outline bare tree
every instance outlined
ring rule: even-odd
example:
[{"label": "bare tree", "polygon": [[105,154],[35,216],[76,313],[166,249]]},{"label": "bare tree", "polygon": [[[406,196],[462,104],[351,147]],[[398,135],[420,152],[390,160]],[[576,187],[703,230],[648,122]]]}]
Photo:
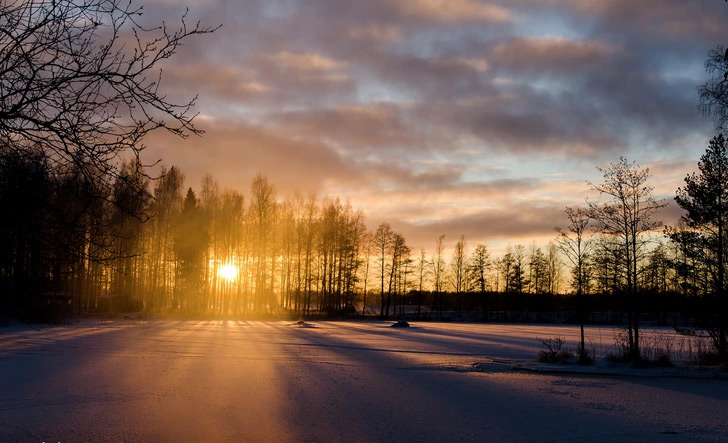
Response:
[{"label": "bare tree", "polygon": [[393,233],[391,227],[388,223],[381,223],[378,227],[374,234],[373,240],[373,244],[377,254],[377,260],[379,265],[380,275],[380,299],[381,303],[380,310],[380,316],[384,317],[385,299],[384,285],[385,283],[385,275],[390,266],[387,259],[388,254],[392,247],[393,237]]},{"label": "bare tree", "polygon": [[304,311],[309,314],[311,310],[312,296],[314,265],[314,250],[313,246],[315,235],[315,227],[317,223],[317,197],[315,193],[309,193],[307,201],[305,203],[301,226],[304,233],[305,245],[304,264],[303,268],[304,272],[304,282],[305,290]]},{"label": "bare tree", "polygon": [[[160,63],[170,58],[189,37],[215,31],[196,23],[188,26],[183,15],[180,25],[174,29],[164,25],[148,28],[140,25],[142,8],[127,0],[9,0],[0,2],[0,159],[17,157],[32,161],[40,155],[48,173],[49,182],[58,184],[64,200],[79,202],[73,236],[54,234],[46,249],[67,250],[68,257],[58,257],[57,263],[74,261],[73,269],[81,269],[81,260],[94,269],[94,279],[99,285],[105,271],[89,263],[113,262],[139,275],[153,259],[147,255],[133,257],[112,257],[112,253],[128,250],[130,245],[123,239],[110,240],[110,236],[121,233],[117,226],[103,226],[107,222],[113,224],[118,215],[109,218],[109,212],[139,210],[128,215],[143,223],[150,216],[145,205],[118,206],[126,203],[116,191],[139,194],[147,192],[143,187],[132,191],[131,186],[146,185],[144,180],[137,180],[135,175],[148,176],[140,160],[143,139],[151,130],[164,129],[182,137],[202,132],[193,125],[195,98],[178,103],[167,98],[160,86],[161,76]],[[45,203],[50,218],[60,221],[70,218],[68,208]],[[132,288],[125,285],[115,287],[131,294],[150,287],[153,282],[141,277]],[[129,159],[138,171],[132,176],[122,169]],[[89,241],[82,247],[70,244],[69,240],[86,237]],[[148,227],[140,226],[135,234],[141,248],[142,234]],[[110,278],[117,285],[129,279],[118,274]],[[74,305],[92,309],[87,298]],[[107,204],[117,205],[116,209],[108,210]],[[87,226],[92,230],[87,237],[85,231]],[[34,251],[40,258],[44,251]],[[65,275],[76,275],[75,270]]]},{"label": "bare tree", "polygon": [[[387,299],[386,315],[388,317],[392,295],[392,291],[394,288],[395,308],[394,310],[396,315],[398,300],[401,300],[406,291],[406,279],[411,261],[410,255],[411,249],[406,245],[406,241],[401,233],[393,233],[391,269],[389,284],[389,289]],[[403,307],[400,313],[403,313]]]},{"label": "bare tree", "polygon": [[481,299],[483,320],[487,319],[486,295],[487,285],[487,273],[490,266],[490,254],[485,244],[478,244],[470,259],[469,272],[471,277],[472,285],[481,293]]},{"label": "bare tree", "polygon": [[[255,268],[255,301],[257,310],[266,312],[268,308],[273,309],[271,295],[272,291],[273,263],[274,252],[271,246],[273,235],[273,225],[277,211],[276,192],[275,187],[269,183],[268,179],[258,173],[251,184],[251,199],[248,211],[255,235],[254,243],[257,254]],[[269,284],[269,276],[271,281]]]},{"label": "bare tree", "polygon": [[572,285],[576,290],[579,307],[580,329],[580,341],[578,353],[581,361],[585,361],[588,357],[585,348],[584,325],[585,309],[583,296],[587,285],[589,261],[592,246],[591,239],[586,235],[590,220],[589,210],[585,208],[576,208],[566,207],[565,212],[569,220],[566,230],[557,227],[560,248],[571,265],[573,278]]},{"label": "bare tree", "polygon": [[441,235],[436,242],[435,252],[431,263],[434,288],[433,311],[436,309],[441,317],[442,311],[443,297],[441,292],[443,285],[445,270],[444,247],[444,241],[445,235]]},{"label": "bare tree", "polygon": [[420,256],[417,263],[417,269],[416,267],[418,282],[417,309],[417,318],[419,321],[421,309],[423,294],[424,283],[425,279],[428,274],[429,261],[427,260],[425,247],[420,249]]},{"label": "bare tree", "polygon": [[217,299],[219,279],[216,277],[221,264],[216,259],[222,247],[222,245],[216,235],[220,205],[220,188],[218,183],[211,174],[207,173],[203,177],[201,181],[201,187],[199,201],[200,211],[203,213],[206,220],[209,237],[209,243],[205,249],[204,283],[203,284],[204,288],[200,305],[197,309],[205,311],[210,308],[214,309],[218,307]]},{"label": "bare tree", "polygon": [[152,217],[152,234],[151,243],[149,248],[152,261],[152,271],[149,276],[151,293],[144,296],[151,296],[146,302],[147,308],[152,310],[161,308],[163,301],[168,299],[173,287],[170,277],[174,275],[170,270],[170,266],[174,263],[173,248],[174,238],[172,230],[174,225],[178,220],[182,205],[182,188],[185,176],[176,167],[172,167],[167,171],[163,170],[163,175],[156,183],[154,190],[154,200],[151,207]]},{"label": "bare tree", "polygon": [[642,168],[622,157],[619,162],[610,164],[607,168],[597,168],[603,175],[603,182],[599,184],[589,183],[590,187],[601,195],[609,198],[603,203],[589,202],[590,215],[600,232],[620,238],[626,275],[627,293],[630,305],[628,309],[628,324],[629,358],[634,361],[640,360],[639,337],[639,318],[638,289],[637,285],[638,279],[639,264],[645,253],[646,241],[643,234],[659,227],[661,223],[653,219],[655,212],[667,204],[652,197],[653,188],[646,183],[650,176],[648,168]]},{"label": "bare tree", "polygon": [[543,293],[548,292],[547,284],[548,282],[548,266],[547,259],[542,250],[534,245],[529,260],[529,293]]},{"label": "bare tree", "polygon": [[364,232],[362,240],[362,251],[365,257],[363,261],[364,267],[363,287],[362,291],[363,295],[363,300],[362,315],[363,317],[366,313],[367,283],[368,283],[371,258],[371,254],[373,246],[373,234],[370,232]]},{"label": "bare tree", "polygon": [[671,290],[675,288],[670,287],[671,265],[671,258],[669,255],[670,251],[663,241],[659,241],[655,247],[649,253],[647,268],[643,279],[646,289],[652,293],[661,294],[667,294],[668,288]]},{"label": "bare tree", "polygon": [[708,52],[708,57],[705,63],[705,68],[710,77],[703,85],[699,86],[698,91],[700,100],[699,105],[699,110],[706,116],[713,120],[717,129],[722,132],[726,132],[728,121],[728,49],[720,45]]},{"label": "bare tree", "polygon": [[510,278],[511,288],[507,289],[517,293],[523,293],[523,288],[529,284],[525,274],[525,247],[521,244],[517,244],[514,248],[512,254],[512,259],[511,274]]},{"label": "bare tree", "polygon": [[547,286],[547,292],[550,294],[554,294],[558,293],[560,288],[561,274],[562,269],[557,246],[554,242],[548,242],[546,258],[547,264],[547,277],[548,281]]},{"label": "bare tree", "polygon": [[466,265],[465,238],[462,234],[460,240],[456,243],[451,260],[450,266],[452,275],[452,286],[455,292],[456,298],[456,306],[458,315],[461,315],[462,294],[466,289],[466,281],[467,269]]},{"label": "bare tree", "polygon": [[511,245],[509,244],[506,249],[505,253],[498,262],[498,266],[499,272],[503,279],[503,292],[508,292],[512,290],[512,286],[511,282],[513,263],[513,250]]},{"label": "bare tree", "polygon": [[147,29],[139,24],[143,8],[125,0],[7,0],[0,3],[0,104],[0,137],[3,149],[25,152],[38,146],[44,149],[52,165],[76,165],[86,175],[97,180],[105,180],[118,175],[117,165],[119,157],[127,151],[138,158],[144,147],[141,143],[142,138],[151,131],[162,128],[180,136],[202,133],[192,125],[195,99],[179,104],[171,101],[160,91],[161,71],[155,72],[161,62],[170,58],[189,37],[215,31],[198,23],[188,26],[183,15],[179,29],[169,29],[166,24]]}]

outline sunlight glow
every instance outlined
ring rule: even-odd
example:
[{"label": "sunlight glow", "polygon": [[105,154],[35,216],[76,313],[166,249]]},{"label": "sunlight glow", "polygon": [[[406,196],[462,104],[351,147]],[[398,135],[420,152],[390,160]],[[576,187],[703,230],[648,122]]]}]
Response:
[{"label": "sunlight glow", "polygon": [[234,265],[223,265],[219,270],[218,272],[219,276],[226,280],[232,280],[236,278],[238,270],[237,269]]}]

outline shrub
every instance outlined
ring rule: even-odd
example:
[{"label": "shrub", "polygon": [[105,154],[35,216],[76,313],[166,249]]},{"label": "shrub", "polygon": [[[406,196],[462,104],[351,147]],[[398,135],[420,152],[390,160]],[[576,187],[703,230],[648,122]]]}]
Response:
[{"label": "shrub", "polygon": [[625,330],[620,330],[619,332],[615,332],[614,337],[614,343],[612,347],[607,351],[606,356],[607,359],[612,362],[619,363],[627,362],[629,359],[629,345],[627,333]]},{"label": "shrub", "polygon": [[574,358],[574,354],[567,348],[563,348],[564,340],[562,337],[554,337],[550,338],[538,338],[544,348],[538,353],[538,362],[563,364],[568,363],[568,361]]},{"label": "shrub", "polygon": [[591,353],[587,350],[585,348],[583,353],[580,352],[578,356],[578,364],[583,365],[592,365],[594,364],[596,360],[594,356],[594,352]]},{"label": "shrub", "polygon": [[653,360],[656,366],[661,367],[673,367],[674,365],[672,362],[671,358],[670,353],[666,352],[658,352]]}]

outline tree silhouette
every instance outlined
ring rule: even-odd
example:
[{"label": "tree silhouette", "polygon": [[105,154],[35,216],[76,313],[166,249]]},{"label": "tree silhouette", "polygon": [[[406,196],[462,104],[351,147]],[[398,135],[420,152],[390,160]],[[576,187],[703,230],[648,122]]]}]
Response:
[{"label": "tree silhouette", "polygon": [[376,257],[379,267],[380,275],[380,316],[384,318],[385,300],[385,276],[389,268],[391,271],[391,264],[387,261],[388,254],[392,251],[393,239],[394,234],[389,223],[381,223],[378,227],[374,234],[372,243],[377,255]]},{"label": "tree silhouette", "polygon": [[728,223],[728,151],[725,137],[720,134],[710,140],[708,147],[698,163],[699,174],[693,173],[685,177],[685,187],[678,188],[675,199],[679,206],[688,212],[681,218],[686,225],[694,230],[698,237],[692,239],[705,247],[710,253],[704,255],[706,264],[710,270],[710,296],[719,298],[719,307],[714,324],[709,330],[713,337],[722,360],[728,359],[728,303],[726,299],[726,267],[728,260],[726,230]]},{"label": "tree silhouette", "polygon": [[487,273],[490,267],[490,254],[485,244],[478,244],[470,259],[469,268],[469,274],[471,278],[471,285],[480,292],[483,320],[487,320],[486,294],[487,284]]},{"label": "tree silhouette", "polygon": [[389,285],[386,307],[386,316],[389,315],[390,306],[393,290],[395,301],[395,316],[397,309],[397,299],[401,297],[406,291],[406,278],[409,271],[411,249],[406,244],[405,238],[401,233],[395,232],[392,238],[391,263]]},{"label": "tree silhouette", "polygon": [[720,45],[709,51],[705,64],[705,68],[710,77],[704,84],[698,87],[699,99],[700,99],[698,108],[703,114],[713,120],[717,129],[724,132],[726,131],[728,122],[728,49]]},{"label": "tree silhouette", "polygon": [[532,252],[529,258],[529,293],[543,293],[548,292],[548,266],[547,259],[542,250],[534,245],[532,249]]},{"label": "tree silhouette", "polygon": [[509,278],[510,286],[506,291],[511,291],[519,294],[523,293],[524,286],[528,286],[529,282],[526,276],[525,247],[521,244],[517,244],[514,248],[511,256],[512,260],[510,271],[511,274]]},{"label": "tree silhouette", "polygon": [[649,169],[640,167],[634,162],[629,162],[623,156],[619,162],[610,164],[608,168],[597,168],[603,175],[603,182],[599,184],[589,183],[593,190],[610,199],[602,203],[593,202],[589,204],[590,216],[596,223],[597,229],[605,234],[614,236],[620,239],[623,254],[622,256],[627,285],[627,294],[630,305],[628,309],[628,328],[629,358],[634,361],[640,360],[639,335],[638,273],[640,261],[645,253],[645,242],[643,234],[660,226],[660,222],[653,220],[653,216],[658,209],[665,206],[664,202],[655,200],[652,194],[653,188],[646,183],[650,177]]},{"label": "tree silhouette", "polygon": [[432,311],[437,311],[439,316],[442,316],[443,302],[443,296],[442,292],[445,274],[444,244],[445,234],[439,236],[436,242],[434,255],[430,263],[432,267],[433,289],[434,290]]},{"label": "tree silhouette", "polygon": [[559,292],[559,286],[561,278],[561,268],[562,264],[560,259],[557,245],[553,242],[549,242],[547,247],[546,262],[547,274],[546,272],[547,280],[547,293],[551,294],[555,294]]},{"label": "tree silhouette", "polygon": [[585,309],[583,297],[588,284],[589,274],[589,263],[592,246],[591,239],[586,236],[590,220],[589,211],[585,208],[576,208],[566,207],[565,212],[569,220],[566,230],[556,228],[559,235],[559,244],[562,251],[571,264],[572,272],[572,286],[576,288],[579,306],[580,328],[580,340],[578,352],[581,361],[585,361],[588,357],[586,353],[584,331]]},{"label": "tree silhouette", "polygon": [[[157,129],[167,130],[182,137],[202,132],[193,126],[195,98],[179,103],[169,100],[160,88],[161,76],[160,63],[170,58],[189,37],[214,31],[197,23],[189,27],[183,15],[179,28],[173,29],[165,25],[149,28],[140,26],[142,7],[125,0],[48,0],[31,1],[9,0],[0,5],[0,160],[8,164],[20,160],[43,165],[49,192],[48,198],[38,200],[43,213],[34,235],[45,240],[15,243],[35,266],[42,264],[51,272],[33,276],[35,285],[13,285],[16,296],[29,300],[43,290],[93,294],[76,301],[75,307],[94,305],[97,294],[110,289],[126,297],[160,283],[145,280],[138,275],[149,257],[134,257],[141,251],[149,252],[143,243],[146,228],[138,225],[151,215],[147,210],[147,172],[140,162],[143,136]],[[28,278],[29,267],[19,261],[10,275],[22,280]],[[14,227],[9,238],[26,237],[27,228]],[[24,187],[18,194],[25,199],[33,198],[33,187]],[[102,266],[112,266],[115,273],[106,276]],[[89,278],[85,279],[83,268],[89,269]],[[158,244],[154,251],[157,257],[161,251]],[[49,287],[46,278],[54,282]]]},{"label": "tree silhouette", "polygon": [[12,151],[25,155],[38,147],[44,151],[51,166],[76,165],[88,179],[104,180],[118,175],[117,160],[127,151],[137,158],[143,149],[142,138],[151,131],[162,128],[181,136],[201,133],[192,124],[194,116],[191,111],[195,98],[180,104],[172,102],[160,90],[161,72],[154,72],[161,62],[173,56],[181,44],[191,36],[213,32],[214,28],[203,27],[198,23],[188,26],[183,15],[179,29],[169,29],[166,24],[148,29],[138,24],[143,8],[123,0],[52,0],[30,1],[10,0],[0,4],[0,22],[4,31],[0,34],[0,135],[3,152]]},{"label": "tree silhouette", "polygon": [[423,302],[423,297],[424,283],[426,278],[428,274],[430,264],[424,247],[420,248],[420,255],[417,262],[416,272],[417,272],[418,291],[417,292],[417,305],[416,318],[420,320],[421,309]]},{"label": "tree silhouette", "polygon": [[181,211],[181,222],[175,240],[175,249],[180,262],[179,272],[180,288],[174,302],[176,308],[182,308],[192,311],[197,311],[203,308],[205,302],[202,298],[202,293],[204,274],[206,268],[204,259],[209,240],[208,224],[198,199],[193,190],[189,188],[186,194]]},{"label": "tree silhouette", "polygon": [[461,235],[461,237],[456,244],[452,256],[450,266],[452,281],[452,285],[456,298],[456,309],[459,316],[461,314],[462,294],[467,290],[467,271],[466,254],[465,250],[466,244],[464,235]]},{"label": "tree silhouette", "polygon": [[3,307],[10,311],[18,311],[26,301],[23,297],[37,289],[46,251],[44,239],[48,233],[46,222],[48,211],[47,203],[52,197],[53,188],[47,163],[41,153],[31,156],[22,156],[17,153],[0,157],[0,205],[4,213],[13,215],[0,217],[0,251],[2,274],[8,277],[15,290],[5,298]]},{"label": "tree silhouette", "polygon": [[170,278],[174,273],[172,268],[175,262],[174,247],[175,229],[180,220],[183,199],[182,194],[184,176],[175,166],[167,171],[163,169],[162,177],[156,181],[153,193],[154,197],[150,210],[151,214],[150,241],[148,248],[152,267],[149,278],[148,293],[144,296],[148,309],[155,310],[161,308],[163,300],[169,299],[173,293],[174,283]]},{"label": "tree silhouette", "polygon": [[363,285],[362,294],[363,298],[362,307],[362,316],[366,315],[366,309],[367,287],[369,276],[372,248],[373,250],[373,236],[371,232],[364,232],[361,239],[362,245],[362,250],[364,257],[362,261],[364,268]]}]

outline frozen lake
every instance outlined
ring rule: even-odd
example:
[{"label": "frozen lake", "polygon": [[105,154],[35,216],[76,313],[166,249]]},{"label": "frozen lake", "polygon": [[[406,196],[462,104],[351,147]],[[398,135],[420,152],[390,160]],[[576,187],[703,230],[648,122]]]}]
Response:
[{"label": "frozen lake", "polygon": [[[287,321],[254,322],[234,321],[83,321],[69,326],[29,328],[19,325],[0,329],[0,441],[401,441],[712,441],[728,440],[728,380],[686,378],[536,374],[510,371],[494,364],[492,371],[472,371],[473,362],[534,360],[540,346],[537,337],[562,336],[574,344],[579,328],[562,326],[414,323],[412,328],[389,328],[390,322],[313,322],[314,328],[300,328]],[[591,347],[601,353],[613,344],[613,328],[588,328]]]}]

